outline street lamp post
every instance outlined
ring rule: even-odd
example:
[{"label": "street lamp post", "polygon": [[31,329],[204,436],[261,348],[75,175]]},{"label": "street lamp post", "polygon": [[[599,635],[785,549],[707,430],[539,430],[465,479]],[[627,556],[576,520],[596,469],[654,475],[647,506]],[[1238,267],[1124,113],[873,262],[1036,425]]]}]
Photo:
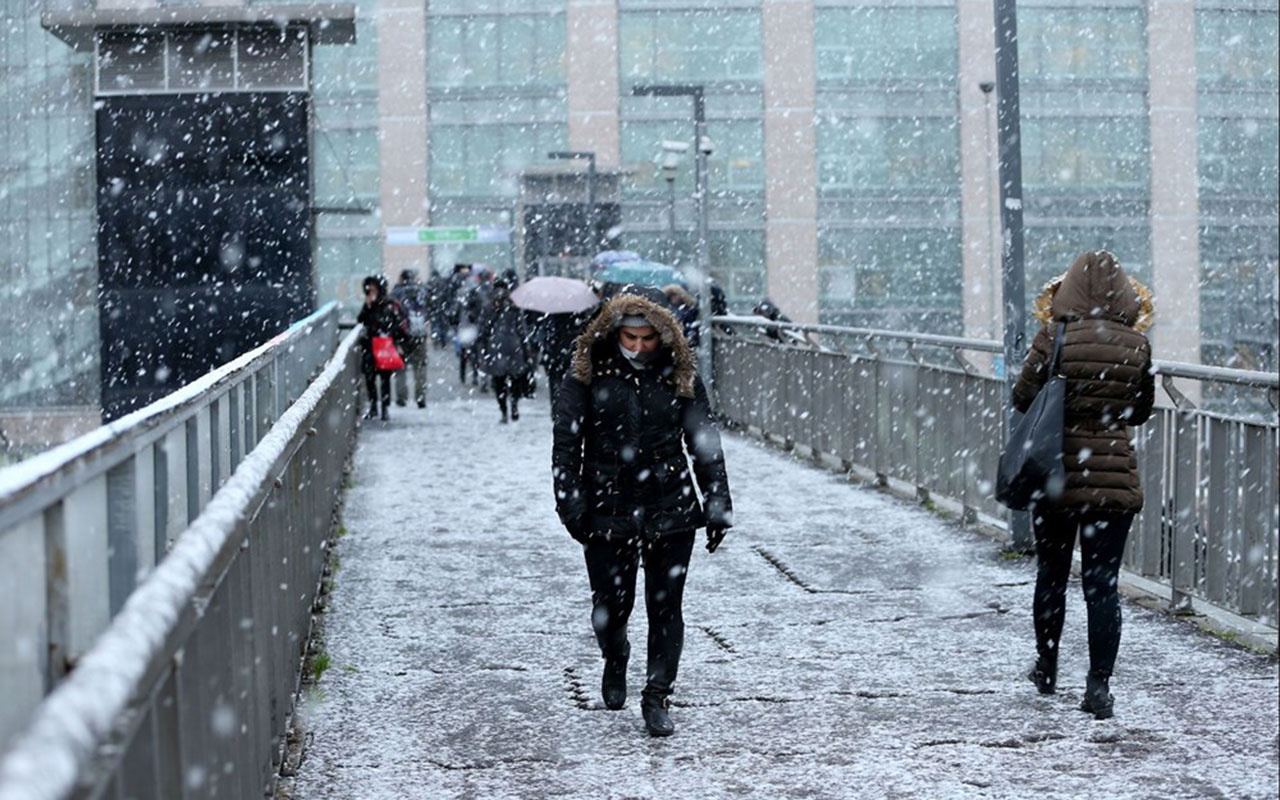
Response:
[{"label": "street lamp post", "polygon": [[586,226],[588,231],[587,244],[589,252],[588,257],[593,257],[599,244],[596,227],[596,203],[595,199],[596,179],[596,154],[592,151],[553,151],[548,153],[548,157],[552,159],[584,159],[588,160],[587,185],[587,213]]},{"label": "street lamp post", "polygon": [[[997,131],[999,146],[999,161],[1002,238],[1002,291],[1004,330],[1003,364],[1008,398],[1006,417],[1013,424],[1012,389],[1025,353],[1025,288],[1022,185],[1020,139],[1020,113],[1016,0],[995,0]],[[1025,512],[1012,511],[1010,518],[1010,528],[1013,548],[1027,550],[1033,546],[1029,515]]]},{"label": "street lamp post", "polygon": [[679,141],[663,141],[660,165],[667,184],[668,202],[668,236],[667,249],[668,253],[667,262],[673,261],[676,251],[676,210],[675,179],[681,156],[690,148],[687,143]]},{"label": "street lamp post", "polygon": [[695,131],[695,195],[697,223],[697,264],[702,284],[698,293],[700,342],[698,352],[699,369],[710,398],[712,394],[713,377],[711,369],[710,280],[709,264],[707,168],[706,159],[708,155],[706,128],[704,86],[697,84],[641,84],[632,87],[632,96],[687,96],[693,99]]}]

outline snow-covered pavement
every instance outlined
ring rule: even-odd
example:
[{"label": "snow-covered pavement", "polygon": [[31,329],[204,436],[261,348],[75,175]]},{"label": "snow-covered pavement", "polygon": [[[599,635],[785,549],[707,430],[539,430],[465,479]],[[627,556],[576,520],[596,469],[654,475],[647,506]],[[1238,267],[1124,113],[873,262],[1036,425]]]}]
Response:
[{"label": "snow-covered pavement", "polygon": [[1033,564],[1002,559],[996,543],[943,522],[930,513],[741,437],[724,437],[738,525],[714,556],[697,546],[686,590],[686,647],[673,704],[676,736],[663,740],[646,737],[635,694],[643,680],[644,612],[639,601],[632,622],[631,696],[622,712],[605,711],[598,697],[600,660],[590,631],[588,587],[580,549],[557,524],[551,492],[549,412],[545,399],[524,405],[519,423],[502,426],[492,396],[461,397],[449,386],[435,384],[429,410],[393,409],[393,420],[362,429],[327,623],[328,670],[306,708],[310,740],[293,795],[301,800],[399,798],[1084,798],[1275,798],[1278,790],[1278,688],[1276,664],[1128,603],[1116,678],[1116,718],[1100,723],[1077,710],[1087,662],[1083,603],[1072,584],[1059,695],[1042,698],[1022,676],[1034,654],[1030,619]]}]

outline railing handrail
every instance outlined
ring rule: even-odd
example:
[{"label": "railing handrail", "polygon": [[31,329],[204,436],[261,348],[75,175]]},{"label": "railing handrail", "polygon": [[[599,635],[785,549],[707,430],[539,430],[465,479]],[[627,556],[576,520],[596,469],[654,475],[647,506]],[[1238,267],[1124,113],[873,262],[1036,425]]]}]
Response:
[{"label": "railing handrail", "polygon": [[[1003,344],[992,340],[922,333],[860,328],[823,324],[770,321],[764,317],[727,315],[712,317],[714,323],[756,327],[772,327],[807,332],[896,341],[907,343],[1003,354]],[[1154,360],[1154,374],[1271,389],[1280,389],[1280,373],[1217,367],[1181,362]]]},{"label": "railing handrail", "polygon": [[[129,435],[159,428],[166,422],[195,413],[211,391],[271,358],[278,349],[289,346],[306,328],[329,315],[339,313],[339,303],[331,301],[258,347],[249,351],[150,404],[67,442],[12,465],[0,469],[0,532],[16,520],[10,518],[15,505],[44,489],[60,495],[108,470],[146,442]],[[113,449],[125,442],[129,445],[113,453]],[[25,508],[18,511],[19,516],[28,512]]]},{"label": "railing handrail", "polygon": [[174,657],[171,631],[185,613],[216,581],[219,562],[259,500],[262,490],[321,400],[341,374],[348,356],[359,334],[352,332],[341,342],[319,376],[283,414],[212,499],[150,575],[135,590],[74,671],[45,698],[25,732],[18,736],[0,762],[0,800],[24,797],[67,797],[75,785],[80,771],[129,708],[146,676],[158,670],[158,664]]}]

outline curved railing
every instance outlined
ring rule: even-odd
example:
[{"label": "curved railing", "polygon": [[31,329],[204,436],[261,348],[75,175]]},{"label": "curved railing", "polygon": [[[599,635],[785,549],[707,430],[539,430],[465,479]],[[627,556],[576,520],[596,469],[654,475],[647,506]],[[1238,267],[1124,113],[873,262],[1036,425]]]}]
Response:
[{"label": "curved railing", "polygon": [[139,583],[149,573],[291,403],[299,397],[333,351],[337,341],[338,305],[331,302],[264,344],[148,406],[43,453],[0,470],[0,582],[10,607],[0,618],[0,698],[0,746],[23,724],[37,703],[75,667]]},{"label": "curved railing", "polygon": [[[912,487],[921,498],[942,498],[957,504],[964,518],[1007,524],[1007,512],[992,496],[997,461],[1006,433],[1006,383],[975,362],[1004,350],[1000,343],[988,340],[823,325],[769,322],[757,317],[715,317],[715,396],[719,411],[729,420],[841,460],[848,469]],[[1206,602],[1274,628],[1277,622],[1277,539],[1280,528],[1280,501],[1277,497],[1277,425],[1273,411],[1269,420],[1244,419],[1198,409],[1174,385],[1172,379],[1224,384],[1267,392],[1273,409],[1280,378],[1275,374],[1157,361],[1154,367],[1174,405],[1157,408],[1149,422],[1133,432],[1147,505],[1136,521],[1125,555],[1125,568],[1152,583],[1176,606]],[[773,329],[778,340],[761,334]]]}]

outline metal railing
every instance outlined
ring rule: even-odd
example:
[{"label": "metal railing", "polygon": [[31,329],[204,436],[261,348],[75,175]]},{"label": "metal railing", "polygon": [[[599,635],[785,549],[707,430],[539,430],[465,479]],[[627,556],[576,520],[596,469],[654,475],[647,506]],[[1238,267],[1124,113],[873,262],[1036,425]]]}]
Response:
[{"label": "metal railing", "polygon": [[326,545],[356,429],[359,367],[358,330],[345,337],[319,376],[261,438],[151,574],[138,587],[78,666],[37,709],[31,723],[0,762],[0,798],[197,798],[262,796],[278,766],[282,739],[295,695]]},{"label": "metal railing", "polygon": [[0,746],[23,725],[36,705],[75,667],[141,581],[207,505],[213,495],[297,397],[333,351],[337,341],[338,305],[330,303],[259,347],[152,404],[56,448],[0,470],[0,582],[8,607],[0,620]]},{"label": "metal railing", "polygon": [[[886,483],[893,479],[915,487],[921,499],[934,495],[960,503],[966,520],[983,516],[1005,525],[1008,513],[993,497],[995,471],[1006,431],[1006,383],[975,364],[971,353],[1000,353],[998,342],[945,336],[764,321],[757,317],[716,317],[714,391],[719,412],[731,421],[840,459],[847,469],[862,468]],[[1277,623],[1277,538],[1280,527],[1280,500],[1277,496],[1277,422],[1237,419],[1195,408],[1173,385],[1172,378],[1229,383],[1269,392],[1272,404],[1280,381],[1274,374],[1157,361],[1154,366],[1175,407],[1161,407],[1133,434],[1146,501],[1125,551],[1125,569],[1165,586],[1175,607],[1198,599],[1275,627]],[[797,332],[790,345],[758,334],[765,330]],[[818,337],[806,346],[799,335]]]}]

